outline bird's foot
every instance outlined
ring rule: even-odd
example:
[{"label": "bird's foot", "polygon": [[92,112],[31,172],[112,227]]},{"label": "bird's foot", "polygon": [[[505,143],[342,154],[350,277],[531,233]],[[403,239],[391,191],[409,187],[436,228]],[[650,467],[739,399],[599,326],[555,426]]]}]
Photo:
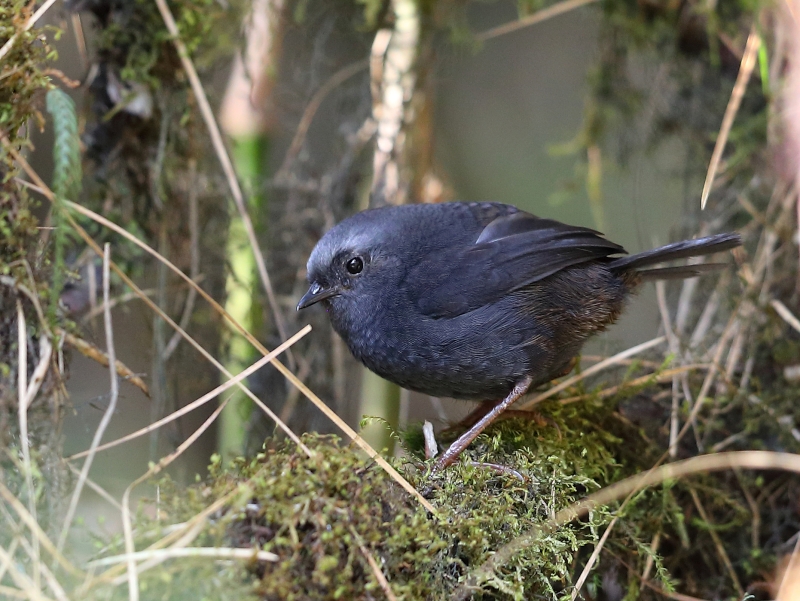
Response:
[{"label": "bird's foot", "polygon": [[458,457],[474,440],[484,430],[521,397],[525,394],[532,382],[531,377],[526,377],[515,385],[511,392],[501,402],[496,404],[455,441],[450,446],[438,459],[432,470],[433,474],[451,465]]}]

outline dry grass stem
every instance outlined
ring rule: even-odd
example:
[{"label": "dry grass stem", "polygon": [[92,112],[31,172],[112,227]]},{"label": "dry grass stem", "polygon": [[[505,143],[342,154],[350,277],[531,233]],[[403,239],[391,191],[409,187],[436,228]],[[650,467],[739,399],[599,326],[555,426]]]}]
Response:
[{"label": "dry grass stem", "polygon": [[567,379],[555,386],[527,401],[517,408],[521,410],[529,410],[535,405],[549,398],[592,375],[617,364],[621,361],[659,345],[667,339],[661,336],[635,346],[630,348],[592,366],[578,374]]},{"label": "dry grass stem", "polygon": [[[134,292],[126,292],[128,293],[121,294],[113,298],[110,303],[112,309],[117,306],[139,298],[141,297]],[[97,316],[102,314],[103,310],[103,306],[96,306],[88,311],[80,320],[82,324],[88,323]],[[142,294],[149,297],[154,297],[158,291],[154,288],[150,288],[141,290]],[[194,280],[199,284],[203,277]]]},{"label": "dry grass stem", "polygon": [[[3,595],[10,599],[22,599],[26,601],[30,601],[30,597],[24,591],[7,586],[3,585],[0,585],[0,595]],[[47,601],[51,601],[49,597],[42,596],[39,598]]]},{"label": "dry grass stem", "polygon": [[[87,477],[86,480],[86,485],[116,509],[121,511],[121,504],[107,491],[91,479]],[[79,469],[67,461],[65,463],[75,476],[81,474]]]},{"label": "dry grass stem", "polygon": [[39,337],[39,360],[30,380],[27,385],[26,394],[23,401],[22,410],[27,411],[38,392],[50,366],[53,348],[48,337],[45,334]]},{"label": "dry grass stem", "polygon": [[591,572],[598,559],[601,552],[604,547],[607,540],[617,522],[619,516],[615,516],[605,530],[589,558],[574,586],[571,596],[571,601],[575,601],[579,595],[580,591]]},{"label": "dry grass stem", "polygon": [[[306,335],[311,331],[312,326],[308,325],[273,351],[229,380],[218,386],[198,399],[165,417],[152,423],[147,426],[127,435],[99,446],[94,451],[106,450],[147,434],[170,422],[171,422],[205,404],[239,383],[263,367],[277,356]],[[74,460],[88,455],[92,449],[80,452],[66,458],[68,460]],[[304,444],[298,440],[300,448],[310,457],[311,453]]]},{"label": "dry grass stem", "polygon": [[[624,359],[622,360],[618,360],[617,364],[621,366],[628,366],[636,364],[643,367],[648,367],[656,370],[662,366],[662,362],[646,360],[647,359]],[[581,354],[579,358],[582,364],[585,361],[592,363],[596,363],[608,359],[609,355],[601,355]]]},{"label": "dry grass stem", "polygon": [[160,561],[176,558],[193,558],[198,557],[220,559],[239,559],[244,560],[277,562],[280,558],[273,553],[252,549],[216,547],[186,547],[139,551],[130,555],[126,554],[111,556],[89,562],[87,566],[98,567],[131,561],[138,561],[156,559]]},{"label": "dry grass stem", "polygon": [[130,601],[138,601],[139,595],[138,571],[136,565],[132,523],[130,508],[130,495],[135,487],[161,471],[176,459],[198,439],[214,422],[228,403],[229,399],[225,399],[214,411],[174,452],[161,459],[127,487],[122,498],[122,519],[126,553],[125,558],[127,569],[127,578]]},{"label": "dry grass stem", "polygon": [[[60,328],[56,328],[55,333],[60,337],[70,346],[86,357],[95,361],[105,367],[109,367],[109,359],[107,354],[91,343],[68,332]],[[146,383],[121,361],[117,359],[115,367],[117,374],[122,378],[138,388],[147,396],[150,397],[150,392]],[[103,306],[114,307],[113,302]]]},{"label": "dry grass stem", "polygon": [[30,531],[33,537],[37,539],[42,547],[51,555],[60,566],[72,574],[78,576],[83,576],[83,573],[64,557],[52,543],[31,514],[9,489],[0,480],[0,496],[15,512],[20,519]]},{"label": "dry grass stem", "polygon": [[596,393],[590,393],[559,399],[559,404],[568,404],[589,399],[595,396],[600,399],[607,398],[628,389],[646,385],[651,382],[663,383],[669,381],[676,375],[688,374],[690,371],[709,369],[710,364],[689,364],[677,368],[667,369],[660,373],[654,372],[645,375],[612,387],[604,389]]},{"label": "dry grass stem", "polygon": [[371,570],[388,601],[397,601],[397,598],[393,592],[389,583],[373,556],[365,546],[362,538],[354,528],[350,525],[349,529],[356,541],[360,552],[367,562]]},{"label": "dry grass stem", "polygon": [[702,503],[694,488],[690,488],[690,494],[701,518],[707,526],[707,530],[712,539],[720,559],[728,572],[731,579],[738,593],[739,598],[744,598],[744,591],[735,570],[725,549]]},{"label": "dry grass stem", "polygon": [[661,540],[661,530],[652,537],[650,548],[651,554],[647,556],[641,578],[641,583],[640,590],[650,578],[651,571],[654,565],[654,561],[653,557],[658,551]]},{"label": "dry grass stem", "polygon": [[76,12],[71,15],[71,23],[75,37],[76,45],[80,59],[82,71],[85,73],[89,67],[89,61],[87,49],[80,13]]},{"label": "dry grass stem", "polygon": [[752,74],[756,61],[757,54],[761,41],[754,24],[748,37],[744,53],[742,57],[739,72],[729,101],[725,111],[719,133],[717,137],[704,184],[701,199],[701,209],[705,208],[722,156],[729,134],[746,88]]},{"label": "dry grass stem", "polygon": [[431,459],[438,455],[438,445],[435,438],[434,428],[432,423],[426,420],[423,424],[422,431],[424,439],[425,459]]},{"label": "dry grass stem", "polygon": [[104,323],[106,338],[106,344],[110,368],[110,397],[109,402],[93,437],[67,510],[57,545],[59,552],[63,549],[76,511],[82,490],[87,478],[100,442],[116,410],[119,394],[119,382],[116,367],[116,361],[111,314],[109,302],[110,278],[110,246],[107,242],[104,247],[103,260],[103,279]]},{"label": "dry grass stem", "polygon": [[[16,549],[19,544],[21,537],[19,533],[16,532],[10,543],[4,558],[0,560],[0,582],[2,582],[10,565],[13,560]],[[9,523],[13,526],[13,520],[9,520]]]},{"label": "dry grass stem", "polygon": [[[28,372],[27,364],[27,327],[21,301],[17,298],[16,302],[18,331],[18,405],[19,437],[23,463],[22,465],[28,500],[29,511],[34,520],[37,520],[36,505],[36,494],[33,481],[33,470],[30,453],[30,442],[28,434],[27,413],[29,400],[27,376]],[[33,537],[35,556],[33,560],[33,585],[37,593],[41,593],[39,544],[37,538]]]},{"label": "dry grass stem", "polygon": [[800,331],[800,321],[780,300],[774,299],[769,303],[783,320],[799,333]]},{"label": "dry grass stem", "polygon": [[24,573],[19,570],[17,565],[4,549],[0,546],[0,561],[8,562],[8,573],[16,586],[20,589],[24,596],[22,598],[32,601],[36,601],[48,599],[42,593],[39,587]]},{"label": "dry grass stem", "polygon": [[[781,580],[776,597],[776,601],[793,601],[787,593],[791,584],[790,581],[799,579],[797,575],[800,570],[800,532],[795,535],[797,539],[795,544],[789,561],[782,575]],[[795,581],[795,587],[798,585]]]},{"label": "dry grass stem", "polygon": [[[283,316],[271,283],[253,225],[246,208],[243,194],[233,164],[227,151],[219,128],[198,75],[190,58],[188,50],[182,40],[175,20],[165,0],[155,0],[167,28],[170,34],[197,101],[201,114],[208,128],[212,143],[227,179],[240,217],[245,228],[250,246],[255,258],[258,271],[267,295],[281,340],[288,338]],[[294,359],[289,352],[290,364],[294,370]]]},{"label": "dry grass stem", "polygon": [[706,376],[686,422],[679,432],[676,439],[676,443],[680,441],[686,433],[690,427],[695,427],[695,422],[718,372],[721,359],[727,344],[735,331],[735,326],[738,322],[738,318],[737,311],[734,311],[729,320],[718,343],[715,354],[711,361]]},{"label": "dry grass stem", "polygon": [[49,329],[47,321],[38,298],[30,289],[10,276],[0,275],[0,283],[24,294],[30,300],[36,311],[39,320],[39,324],[43,331],[47,333],[48,336],[53,336]]},{"label": "dry grass stem", "polygon": [[689,340],[689,349],[696,349],[704,339],[712,325],[714,317],[719,309],[722,292],[729,283],[729,276],[727,272],[724,272],[719,281],[717,286],[710,296],[704,307],[692,333]]},{"label": "dry grass stem", "polygon": [[475,36],[478,41],[484,41],[519,30],[525,27],[531,26],[584,6],[595,2],[598,0],[565,0],[556,4],[537,11],[516,21],[502,25],[480,33]]},{"label": "dry grass stem", "polygon": [[665,590],[651,581],[643,579],[636,571],[633,567],[626,562],[618,555],[606,548],[605,551],[614,558],[634,576],[640,580],[640,585],[647,588],[668,599],[675,601],[707,601],[707,600],[692,596]]}]

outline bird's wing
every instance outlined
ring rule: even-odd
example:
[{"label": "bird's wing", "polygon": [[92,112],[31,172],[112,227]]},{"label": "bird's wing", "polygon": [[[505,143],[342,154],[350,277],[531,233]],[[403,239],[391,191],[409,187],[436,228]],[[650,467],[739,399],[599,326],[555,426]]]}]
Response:
[{"label": "bird's wing", "polygon": [[409,270],[407,279],[416,285],[406,287],[413,302],[422,314],[435,318],[455,317],[499,300],[507,294],[545,278],[563,269],[593,260],[626,252],[624,248],[603,238],[599,232],[586,228],[567,225],[553,220],[538,218],[523,211],[495,218],[481,232],[474,244],[427,257]]}]

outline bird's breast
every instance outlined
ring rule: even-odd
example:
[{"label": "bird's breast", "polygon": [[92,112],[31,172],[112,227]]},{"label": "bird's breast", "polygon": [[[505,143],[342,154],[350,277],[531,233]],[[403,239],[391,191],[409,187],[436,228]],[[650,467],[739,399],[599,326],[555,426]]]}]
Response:
[{"label": "bird's breast", "polygon": [[512,320],[505,318],[489,323],[493,311],[475,312],[452,319],[433,319],[420,314],[411,306],[395,307],[359,312],[351,311],[348,316],[332,314],[332,324],[345,341],[353,355],[372,371],[402,387],[432,395],[465,399],[488,400],[504,397],[520,378],[530,372],[531,356],[545,354],[546,335],[531,339],[529,328],[515,328]]}]

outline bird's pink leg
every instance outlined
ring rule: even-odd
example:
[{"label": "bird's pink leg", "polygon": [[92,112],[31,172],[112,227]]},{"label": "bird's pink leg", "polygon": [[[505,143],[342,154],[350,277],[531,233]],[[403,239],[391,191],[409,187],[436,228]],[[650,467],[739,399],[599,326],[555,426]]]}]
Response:
[{"label": "bird's pink leg", "polygon": [[463,451],[471,444],[473,440],[501,414],[521,397],[525,394],[532,382],[532,377],[526,377],[515,385],[511,392],[502,401],[496,405],[455,441],[451,445],[439,458],[433,468],[434,472],[445,468],[453,463]]}]

